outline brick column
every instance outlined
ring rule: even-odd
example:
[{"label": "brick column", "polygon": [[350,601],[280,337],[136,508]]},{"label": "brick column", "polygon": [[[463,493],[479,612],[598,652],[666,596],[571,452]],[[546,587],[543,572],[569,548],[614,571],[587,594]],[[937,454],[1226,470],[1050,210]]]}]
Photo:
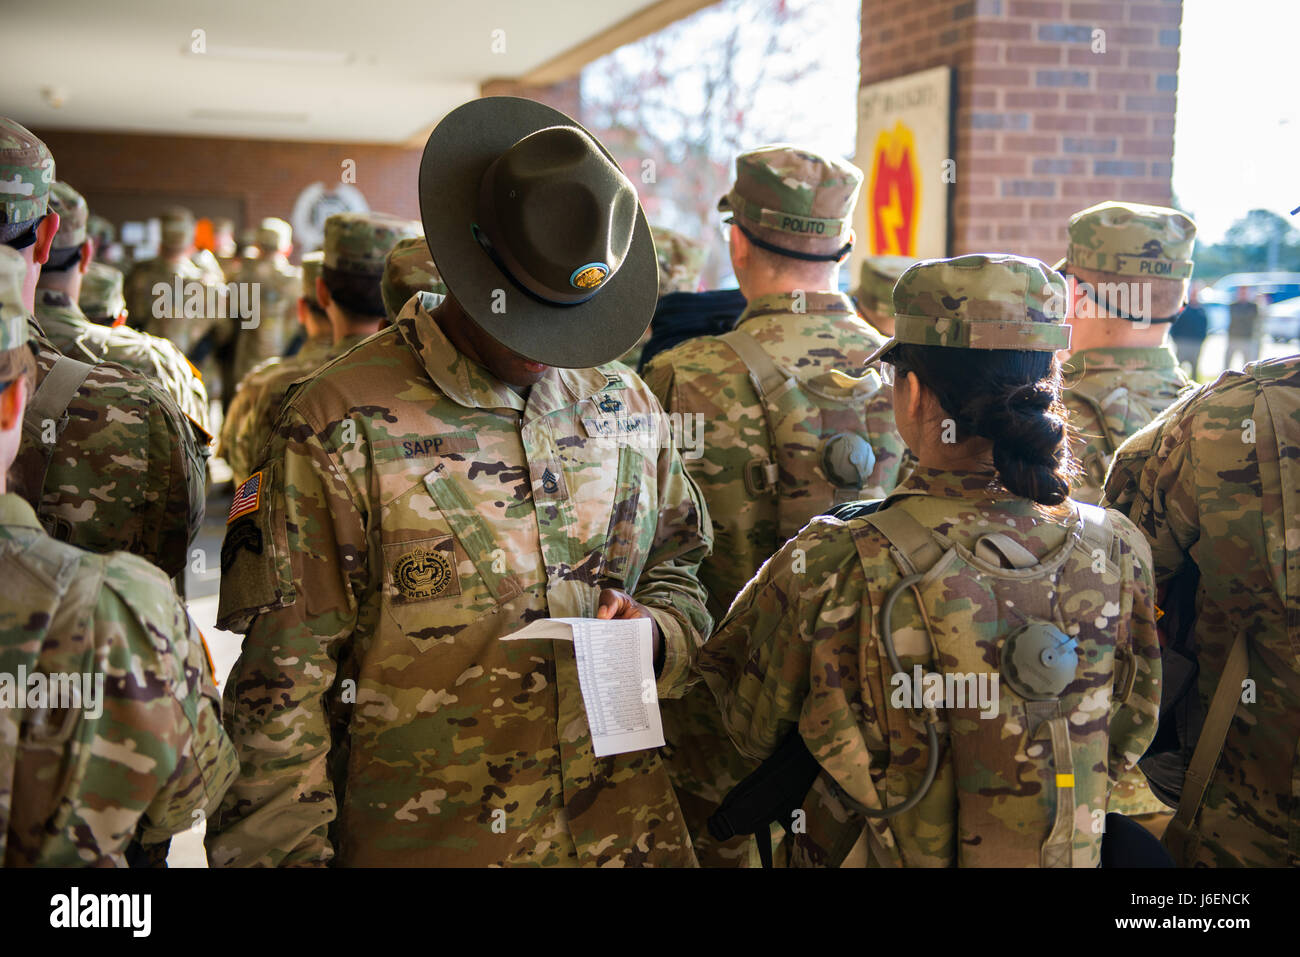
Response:
[{"label": "brick column", "polygon": [[1004,250],[1053,262],[1065,253],[1065,223],[1072,212],[1107,198],[1168,205],[1170,197],[1181,0],[863,0],[861,74],[863,85],[941,65],[951,65],[956,73],[955,132],[957,177],[949,231],[952,254]]}]

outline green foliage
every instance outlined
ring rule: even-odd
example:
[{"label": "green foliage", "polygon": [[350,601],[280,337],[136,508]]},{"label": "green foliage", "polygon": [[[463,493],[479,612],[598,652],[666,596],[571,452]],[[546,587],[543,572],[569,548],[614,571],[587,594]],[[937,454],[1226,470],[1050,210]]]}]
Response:
[{"label": "green foliage", "polygon": [[1255,209],[1236,221],[1229,229],[1221,243],[1206,245],[1198,242],[1194,253],[1196,279],[1211,282],[1229,273],[1244,272],[1285,271],[1300,272],[1300,232],[1284,217],[1267,210]]}]

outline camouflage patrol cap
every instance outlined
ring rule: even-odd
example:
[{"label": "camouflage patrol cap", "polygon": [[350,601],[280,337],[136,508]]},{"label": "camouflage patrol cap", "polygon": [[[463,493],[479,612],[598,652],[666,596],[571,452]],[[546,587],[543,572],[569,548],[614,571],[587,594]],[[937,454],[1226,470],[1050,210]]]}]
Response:
[{"label": "camouflage patrol cap", "polygon": [[324,267],[342,272],[380,277],[385,269],[387,255],[398,241],[405,238],[422,237],[423,231],[418,223],[381,213],[344,212],[332,215],[326,219],[324,230]]},{"label": "camouflage patrol cap", "polygon": [[196,224],[193,214],[185,207],[173,206],[163,210],[159,215],[161,230],[162,246],[172,249],[185,248],[193,244]]},{"label": "camouflage patrol cap", "polygon": [[63,250],[79,246],[85,241],[87,233],[88,207],[84,198],[74,189],[62,181],[56,181],[52,185],[50,195],[50,206],[60,217],[59,229],[52,243],[52,249]]},{"label": "camouflage patrol cap", "polygon": [[95,321],[107,320],[111,321],[121,314],[125,307],[124,292],[124,278],[122,272],[106,264],[96,261],[92,261],[83,277],[78,302],[78,306],[87,317]]},{"label": "camouflage patrol cap", "polygon": [[303,255],[301,262],[301,274],[302,280],[301,297],[316,306],[320,306],[316,291],[316,279],[321,275],[323,264],[323,252],[319,250]]},{"label": "camouflage patrol cap", "polygon": [[886,313],[893,312],[893,289],[898,279],[909,267],[917,262],[916,258],[901,256],[873,256],[863,259],[860,268],[860,284],[854,295],[862,307]]},{"label": "camouflage patrol cap", "polygon": [[708,255],[708,248],[704,243],[663,227],[650,226],[657,256],[659,273],[659,287],[658,294],[660,298],[671,292],[693,292],[698,289],[702,272]]},{"label": "camouflage patrol cap", "polygon": [[1053,351],[1069,347],[1071,327],[1063,323],[1067,291],[1063,277],[1038,260],[1006,254],[974,254],[954,258],[919,261],[904,272],[893,289],[895,334],[874,353],[868,361],[880,359],[899,343],[960,348]]},{"label": "camouflage patrol cap", "polygon": [[736,160],[736,179],[730,191],[718,201],[718,211],[730,211],[751,241],[772,251],[828,261],[841,259],[851,245],[851,220],[863,176],[858,168],[842,160],[824,157],[791,145],[778,144],[740,154]]},{"label": "camouflage patrol cap", "polygon": [[447,289],[438,272],[425,239],[422,235],[400,240],[389,253],[381,282],[381,292],[386,310],[390,319],[395,318],[409,299],[418,292],[423,291],[446,295]]},{"label": "camouflage patrol cap", "polygon": [[275,252],[290,246],[292,242],[292,228],[290,224],[282,219],[274,217],[267,217],[262,220],[255,234],[255,245],[264,252]]},{"label": "camouflage patrol cap", "polygon": [[50,189],[55,177],[55,162],[46,145],[26,128],[9,118],[0,116],[0,204],[0,224],[21,223],[46,215]]},{"label": "camouflage patrol cap", "polygon": [[116,238],[116,231],[114,225],[104,217],[93,214],[88,216],[86,229],[87,235],[95,241],[98,248],[113,243]]},{"label": "camouflage patrol cap", "polygon": [[1183,212],[1167,207],[1112,201],[1098,204],[1078,212],[1070,218],[1068,229],[1070,241],[1066,257],[1055,267],[1059,270],[1066,265],[1111,274],[1139,276],[1158,279],[1183,280],[1190,278],[1193,266],[1192,253],[1196,232],[1195,222]]},{"label": "camouflage patrol cap", "polygon": [[8,246],[0,245],[0,352],[6,352],[26,344],[29,337],[28,333],[27,312],[24,306],[23,289],[27,273],[27,264],[24,257]]}]

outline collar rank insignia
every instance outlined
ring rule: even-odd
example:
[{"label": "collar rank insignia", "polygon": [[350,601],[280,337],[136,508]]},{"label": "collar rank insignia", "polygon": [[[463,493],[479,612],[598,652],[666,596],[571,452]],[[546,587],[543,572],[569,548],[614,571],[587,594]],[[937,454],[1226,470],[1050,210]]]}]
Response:
[{"label": "collar rank insignia", "polygon": [[543,491],[549,494],[555,494],[559,489],[557,477],[548,467],[544,472],[541,479]]}]

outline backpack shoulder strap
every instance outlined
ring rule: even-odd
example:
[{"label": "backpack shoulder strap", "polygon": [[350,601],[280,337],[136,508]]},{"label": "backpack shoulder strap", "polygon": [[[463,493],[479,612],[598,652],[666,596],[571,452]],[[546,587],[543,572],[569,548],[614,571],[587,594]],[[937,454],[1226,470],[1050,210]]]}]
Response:
[{"label": "backpack shoulder strap", "polygon": [[67,408],[93,367],[91,364],[60,355],[31,397],[24,416],[23,431],[39,442],[43,420],[54,420],[58,425],[58,432],[62,431]]},{"label": "backpack shoulder strap", "polygon": [[1108,510],[1100,506],[1074,501],[1073,503],[1081,520],[1081,537],[1090,550],[1099,548],[1109,556],[1115,540],[1115,530]]},{"label": "backpack shoulder strap", "polygon": [[938,544],[929,530],[904,510],[896,505],[892,508],[882,509],[859,516],[883,535],[890,543],[906,574],[924,573],[934,566],[944,554],[944,550]]},{"label": "backpack shoulder strap", "polygon": [[760,399],[766,400],[774,396],[791,378],[783,373],[772,359],[752,336],[740,329],[733,329],[717,337],[733,349],[746,367]]},{"label": "backpack shoulder strap", "polygon": [[1213,694],[1203,726],[1187,770],[1176,813],[1165,834],[1165,843],[1179,866],[1190,866],[1188,858],[1195,849],[1196,841],[1191,829],[1202,804],[1209,782],[1218,763],[1249,667],[1249,656],[1244,632],[1238,631],[1229,651],[1220,679]]},{"label": "backpack shoulder strap", "polygon": [[1104,455],[1107,465],[1121,443],[1110,429],[1106,421],[1105,406],[1119,394],[1127,391],[1125,387],[1120,386],[1103,396],[1098,396],[1087,389],[1082,382],[1068,388],[1069,393],[1089,406],[1095,414],[1100,432],[1099,436],[1104,446]]}]

